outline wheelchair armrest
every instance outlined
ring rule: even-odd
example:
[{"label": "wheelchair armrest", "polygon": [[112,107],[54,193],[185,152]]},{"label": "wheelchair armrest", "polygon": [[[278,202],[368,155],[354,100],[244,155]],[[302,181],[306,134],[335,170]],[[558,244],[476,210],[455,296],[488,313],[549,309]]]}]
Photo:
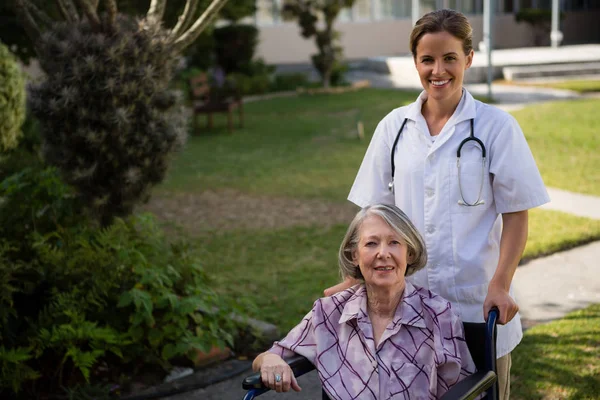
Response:
[{"label": "wheelchair armrest", "polygon": [[468,400],[475,399],[478,395],[482,394],[493,385],[497,378],[496,372],[491,371],[480,371],[469,376],[458,383],[442,396],[441,400]]},{"label": "wheelchair armrest", "polygon": [[[305,357],[298,355],[292,357],[285,359],[286,363],[290,366],[295,376],[298,377],[315,369],[314,365]],[[267,387],[263,385],[260,372],[257,372],[245,378],[242,384],[243,390],[258,389],[262,389]]]}]

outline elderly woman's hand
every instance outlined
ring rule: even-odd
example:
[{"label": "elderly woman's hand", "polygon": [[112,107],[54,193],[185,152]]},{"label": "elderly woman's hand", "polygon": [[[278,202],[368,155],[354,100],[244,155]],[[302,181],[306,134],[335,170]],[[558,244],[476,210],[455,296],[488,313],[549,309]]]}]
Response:
[{"label": "elderly woman's hand", "polygon": [[282,358],[275,354],[267,352],[260,355],[260,360],[257,358],[261,375],[262,382],[269,388],[278,392],[287,392],[291,388],[296,391],[301,391],[293,372],[287,363]]}]

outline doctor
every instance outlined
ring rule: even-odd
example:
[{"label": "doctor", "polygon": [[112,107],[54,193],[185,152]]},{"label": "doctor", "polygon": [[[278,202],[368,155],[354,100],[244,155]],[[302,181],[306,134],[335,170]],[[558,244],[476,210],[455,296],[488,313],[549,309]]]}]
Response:
[{"label": "doctor", "polygon": [[[413,104],[393,110],[378,124],[348,198],[361,207],[377,203],[395,204],[405,212],[424,236],[429,256],[428,266],[409,278],[413,284],[424,287],[448,299],[464,321],[483,322],[492,306],[497,306],[501,314],[497,346],[500,398],[508,400],[510,389],[510,353],[522,339],[522,331],[518,308],[512,292],[511,282],[526,243],[528,231],[528,209],[547,203],[549,198],[523,133],[515,119],[507,113],[474,99],[463,86],[463,76],[473,61],[472,29],[465,16],[453,10],[437,10],[423,16],[416,24],[410,36],[410,48],[424,90]],[[348,279],[342,283],[326,290],[324,294],[329,295],[356,283]]]}]

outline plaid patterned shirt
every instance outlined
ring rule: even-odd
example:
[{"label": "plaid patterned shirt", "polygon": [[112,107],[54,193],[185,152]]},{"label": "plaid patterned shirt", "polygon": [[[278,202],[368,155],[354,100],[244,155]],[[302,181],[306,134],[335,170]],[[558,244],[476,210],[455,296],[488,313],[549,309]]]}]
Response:
[{"label": "plaid patterned shirt", "polygon": [[367,293],[364,285],[358,285],[330,297],[319,299],[300,324],[293,328],[283,340],[275,342],[270,351],[284,358],[297,354],[307,357],[316,367],[325,390],[331,399],[341,400],[352,399],[412,399],[436,399],[459,381],[476,370],[465,341],[461,323],[452,310],[449,302],[425,289],[418,288],[406,281],[406,287],[393,319],[384,332],[376,349],[373,337],[373,328],[367,313]]}]

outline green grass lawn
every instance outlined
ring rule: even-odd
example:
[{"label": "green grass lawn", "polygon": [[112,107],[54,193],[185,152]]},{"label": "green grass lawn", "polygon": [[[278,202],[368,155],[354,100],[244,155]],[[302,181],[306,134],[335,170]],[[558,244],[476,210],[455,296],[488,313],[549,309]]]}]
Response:
[{"label": "green grass lawn", "polygon": [[526,331],[522,343],[512,352],[512,371],[511,398],[517,400],[600,399],[600,303],[568,315],[563,319],[546,324],[536,326]]},{"label": "green grass lawn", "polygon": [[568,80],[552,82],[542,82],[538,83],[534,82],[519,82],[499,81],[496,83],[523,86],[531,86],[549,88],[562,89],[575,91],[581,93],[587,93],[600,92],[600,79],[583,80],[575,79],[573,80]]},{"label": "green grass lawn", "polygon": [[600,119],[598,113],[600,109],[600,99],[586,99],[542,104],[528,107],[513,113],[524,131],[546,185],[576,192],[600,196]]},{"label": "green grass lawn", "polygon": [[[160,189],[164,192],[198,192],[209,189],[233,188],[242,192],[298,198],[313,198],[340,203],[344,202],[374,129],[379,120],[394,108],[412,102],[416,96],[415,92],[369,89],[340,95],[309,95],[255,102],[246,105],[247,126],[227,135],[224,118],[214,121],[221,126],[214,133],[198,132],[178,158],[167,181]],[[296,228],[273,231],[227,232],[199,238],[198,247],[207,269],[219,277],[234,291],[243,290],[256,299],[265,312],[265,318],[285,329],[296,323],[324,288],[338,281],[335,254],[346,227],[330,228]],[[600,120],[597,116],[600,100],[585,100],[531,106],[515,113],[525,132],[546,184],[564,189],[600,195]],[[530,258],[568,248],[600,238],[600,222],[551,211],[532,210],[530,221],[530,237],[524,258]],[[355,125],[358,118],[364,121],[367,138],[361,142],[356,136]],[[257,287],[263,287],[269,298],[256,293]]]},{"label": "green grass lawn", "polygon": [[[257,304],[259,314],[255,316],[277,325],[285,332],[297,324],[310,309],[314,300],[321,296],[324,289],[338,282],[337,252],[347,225],[339,225],[328,228],[314,227],[302,228],[298,227],[273,231],[226,232],[202,235],[195,243],[204,267],[217,281],[220,290],[233,295],[245,295]],[[524,258],[532,258],[548,252],[571,247],[581,242],[600,239],[600,221],[575,217],[559,212],[535,209],[530,212],[531,226],[529,239]]]},{"label": "green grass lawn", "polygon": [[[311,95],[255,102],[246,105],[247,128],[237,130],[231,135],[226,133],[224,118],[215,118],[221,128],[209,133],[200,131],[190,139],[185,151],[175,160],[173,168],[162,189],[166,191],[180,191],[189,192],[229,187],[249,192],[297,197],[311,197],[344,202],[377,122],[394,108],[407,104],[415,99],[416,93],[391,90],[370,89],[341,95]],[[598,115],[600,99],[589,99],[531,106],[514,113],[525,133],[546,185],[587,194],[600,195],[600,119]],[[355,126],[358,118],[364,121],[367,138],[362,141],[357,139]]]},{"label": "green grass lawn", "polygon": [[[246,105],[247,126],[228,135],[223,118],[216,118],[217,129],[214,133],[198,132],[177,159],[168,179],[159,190],[164,194],[171,192],[189,193],[230,188],[246,193],[297,198],[313,198],[340,204],[344,202],[375,127],[379,120],[394,108],[412,102],[417,93],[372,89],[340,95],[309,95],[250,103]],[[216,280],[217,290],[236,296],[246,296],[258,306],[253,316],[276,324],[284,333],[298,323],[326,287],[338,282],[337,251],[347,225],[336,225],[331,227],[295,227],[283,229],[200,233],[193,241],[205,268]],[[515,399],[540,399],[587,398],[600,392],[597,380],[590,378],[599,371],[598,342],[598,308],[592,308],[580,316],[558,322],[549,328],[537,327],[529,331],[514,360],[516,378],[513,393]],[[600,100],[586,100],[531,106],[514,114],[522,126],[547,185],[578,192],[600,195],[600,145],[598,140]],[[531,210],[529,239],[524,258],[532,258],[600,238],[600,222],[552,211]],[[361,142],[356,136],[355,124],[359,118],[364,122],[367,138]],[[595,344],[588,339],[595,332]],[[594,321],[590,326],[583,323],[589,320]],[[574,364],[581,359],[581,367]]]}]

